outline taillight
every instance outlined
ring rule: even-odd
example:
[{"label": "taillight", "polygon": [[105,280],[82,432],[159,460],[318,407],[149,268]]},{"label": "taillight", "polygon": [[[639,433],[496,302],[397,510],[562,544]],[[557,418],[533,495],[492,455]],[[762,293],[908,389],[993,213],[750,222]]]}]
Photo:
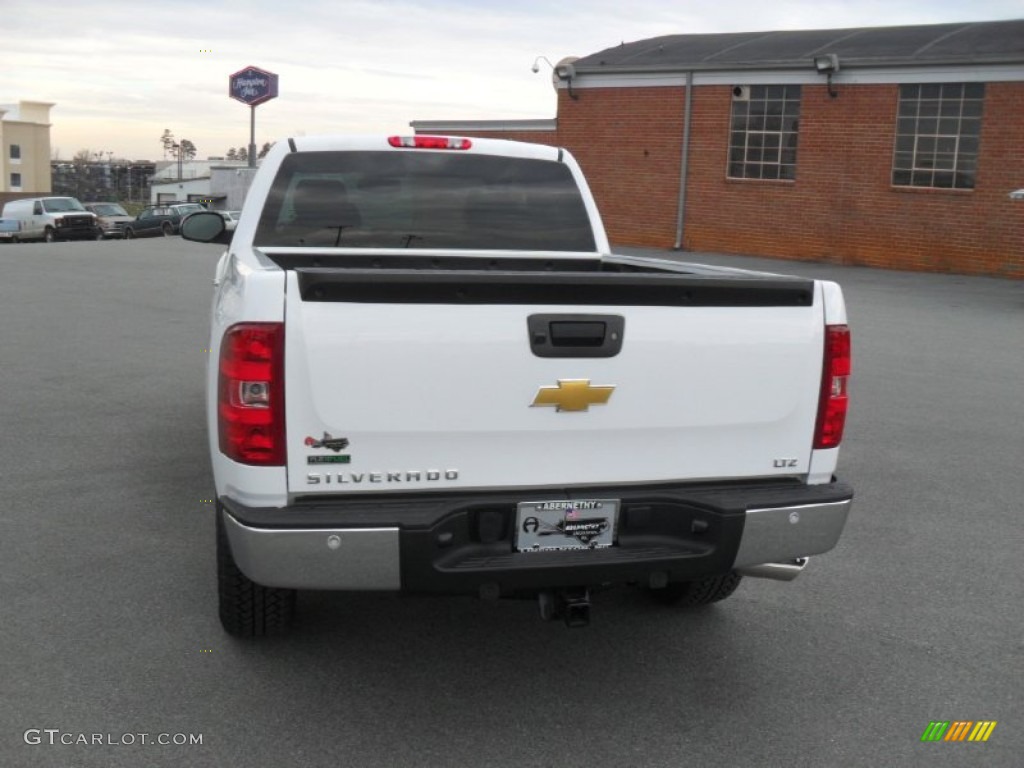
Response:
[{"label": "taillight", "polygon": [[407,136],[396,136],[388,137],[388,143],[393,147],[435,149],[455,149],[462,150],[469,149],[472,145],[471,139],[442,136],[427,136],[423,135]]},{"label": "taillight", "polygon": [[244,464],[264,466],[283,466],[286,462],[284,396],[284,327],[282,323],[241,323],[229,328],[222,339],[219,364],[218,399],[218,426],[220,451],[229,458]]},{"label": "taillight", "polygon": [[845,325],[826,326],[823,375],[819,400],[819,405],[813,445],[815,449],[833,448],[838,446],[842,439],[848,407],[848,381],[851,371],[851,345],[849,328]]}]

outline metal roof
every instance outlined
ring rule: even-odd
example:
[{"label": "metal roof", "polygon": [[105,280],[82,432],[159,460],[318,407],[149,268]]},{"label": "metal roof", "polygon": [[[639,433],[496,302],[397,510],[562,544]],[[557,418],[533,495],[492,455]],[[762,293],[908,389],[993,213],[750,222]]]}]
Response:
[{"label": "metal roof", "polygon": [[578,73],[597,73],[708,70],[805,68],[815,55],[838,54],[841,66],[930,66],[948,64],[1024,63],[1024,19],[1009,20],[913,26],[736,33],[670,35],[622,44],[584,57],[573,63]]}]

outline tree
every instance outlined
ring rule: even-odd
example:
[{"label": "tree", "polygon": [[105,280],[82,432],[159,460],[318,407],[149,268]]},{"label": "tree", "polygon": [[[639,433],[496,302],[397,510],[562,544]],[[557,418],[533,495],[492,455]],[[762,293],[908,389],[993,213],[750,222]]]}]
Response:
[{"label": "tree", "polygon": [[244,146],[239,148],[236,152],[236,160],[244,161],[248,161],[248,150]]},{"label": "tree", "polygon": [[180,142],[180,150],[184,159],[189,160],[194,159],[197,153],[197,150],[194,144],[188,139],[182,139]]},{"label": "tree", "polygon": [[258,159],[263,159],[272,148],[273,144],[269,142],[265,142],[259,152],[257,156]]},{"label": "tree", "polygon": [[226,160],[237,160],[237,155],[236,150],[233,148],[229,148],[226,153]]},{"label": "tree", "polygon": [[168,151],[171,151],[175,143],[173,134],[169,129],[165,129],[160,140],[163,146],[164,154],[164,159],[166,160]]},{"label": "tree", "polygon": [[74,195],[81,200],[89,200],[96,199],[101,192],[100,188],[103,184],[104,180],[96,161],[102,153],[86,149],[80,149],[72,158]]}]

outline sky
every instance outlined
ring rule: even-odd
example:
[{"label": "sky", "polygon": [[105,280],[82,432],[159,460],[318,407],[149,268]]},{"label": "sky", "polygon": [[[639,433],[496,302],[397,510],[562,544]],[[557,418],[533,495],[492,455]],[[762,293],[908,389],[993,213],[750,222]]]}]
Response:
[{"label": "sky", "polygon": [[585,56],[619,44],[669,34],[897,25],[1024,18],[1024,0],[774,0],[502,0],[223,0],[156,2],[133,0],[68,0],[43,11],[36,0],[0,0],[3,36],[0,42],[0,105],[25,100],[53,102],[51,140],[53,155],[69,160],[81,149],[113,154],[114,159],[161,160],[164,156],[160,138],[165,129],[197,146],[197,157],[223,156],[229,148],[249,144],[249,107],[228,97],[228,75],[251,65],[279,74],[279,97],[256,108],[256,145],[298,134],[383,132],[409,133],[411,120],[528,119],[555,117],[556,102],[547,64],[535,75],[530,68],[539,55],[555,62],[567,55]]}]

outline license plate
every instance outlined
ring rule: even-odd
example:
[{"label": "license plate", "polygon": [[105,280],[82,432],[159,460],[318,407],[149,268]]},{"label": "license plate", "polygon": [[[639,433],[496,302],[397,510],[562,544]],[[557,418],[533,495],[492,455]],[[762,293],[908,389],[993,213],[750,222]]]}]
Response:
[{"label": "license plate", "polygon": [[518,504],[515,547],[520,552],[536,551],[594,549],[609,547],[614,545],[619,504],[618,499],[587,499],[583,500],[562,500],[522,502]]}]

